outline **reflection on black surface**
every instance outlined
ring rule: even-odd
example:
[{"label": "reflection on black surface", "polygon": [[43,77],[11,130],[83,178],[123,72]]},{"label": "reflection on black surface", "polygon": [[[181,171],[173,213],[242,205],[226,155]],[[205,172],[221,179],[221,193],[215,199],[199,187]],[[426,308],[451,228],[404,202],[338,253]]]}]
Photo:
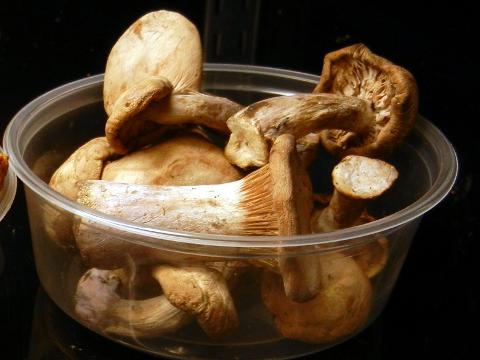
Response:
[{"label": "reflection on black surface", "polygon": [[[73,359],[111,359],[118,358],[141,359],[152,358],[150,356],[115,343],[96,334],[87,329],[69,317],[56,306],[40,286],[35,299],[34,312],[32,318],[31,334],[27,357],[28,360]],[[382,359],[381,353],[382,335],[382,322],[380,318],[363,332],[353,339],[321,353],[323,359],[350,359],[354,354],[356,359]],[[305,358],[318,358],[318,353]]]}]

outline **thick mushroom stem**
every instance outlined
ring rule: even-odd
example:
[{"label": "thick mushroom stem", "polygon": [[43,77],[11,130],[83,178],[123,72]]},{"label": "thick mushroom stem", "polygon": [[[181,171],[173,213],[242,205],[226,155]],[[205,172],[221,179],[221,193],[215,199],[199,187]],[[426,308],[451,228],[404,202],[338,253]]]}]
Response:
[{"label": "thick mushroom stem", "polygon": [[313,218],[312,227],[314,232],[324,232],[336,230],[351,226],[357,221],[365,210],[368,202],[380,196],[391,188],[398,176],[397,170],[391,165],[381,160],[360,156],[351,155],[346,157],[336,166],[332,172],[333,184],[335,189],[328,206],[318,212]]},{"label": "thick mushroom stem", "polygon": [[120,297],[117,292],[121,284],[120,278],[114,271],[94,269],[89,270],[83,275],[78,284],[75,299],[75,312],[87,325],[104,332],[121,336],[154,337],[173,332],[187,324],[192,319],[188,314],[172,305],[164,295],[144,300],[127,300]]},{"label": "thick mushroom stem", "polygon": [[238,181],[223,184],[191,186],[162,186],[116,183],[99,180],[83,182],[78,194],[77,201],[86,206],[116,217],[154,227],[173,229],[193,232],[234,235],[274,235],[278,227],[278,221],[272,211],[271,191],[268,187],[270,183],[270,168],[266,166]]},{"label": "thick mushroom stem", "polygon": [[230,161],[238,166],[245,168],[253,166],[257,167],[265,165],[268,161],[270,146],[279,135],[288,133],[294,135],[297,139],[310,133],[326,129],[341,129],[359,133],[367,133],[374,127],[374,117],[370,107],[370,103],[358,98],[333,94],[300,94],[291,96],[279,96],[263,100],[251,105],[237,113],[227,120],[227,124],[232,133],[225,149],[225,154]]}]

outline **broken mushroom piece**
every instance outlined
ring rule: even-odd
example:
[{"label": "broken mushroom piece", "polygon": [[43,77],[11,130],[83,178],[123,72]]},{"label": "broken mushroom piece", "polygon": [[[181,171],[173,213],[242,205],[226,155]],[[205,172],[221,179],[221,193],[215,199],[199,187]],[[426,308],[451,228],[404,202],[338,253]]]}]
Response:
[{"label": "broken mushroom piece", "polygon": [[[64,196],[75,201],[78,190],[78,181],[89,179],[100,179],[104,165],[108,160],[113,159],[115,155],[108,143],[104,137],[99,137],[91,140],[84,144],[65,160],[61,166],[54,173],[49,182],[49,186]],[[45,208],[44,217],[45,228],[50,238],[58,245],[62,247],[72,247],[74,244],[72,233],[72,220],[71,216],[66,214],[59,209],[50,206]]]},{"label": "broken mushroom piece", "polygon": [[152,273],[159,283],[167,299],[176,307],[195,317],[199,325],[210,338],[219,338],[225,335],[238,326],[238,319],[234,303],[229,291],[225,278],[221,273],[215,270],[204,267],[184,267],[180,268],[167,265],[161,265],[153,268]]},{"label": "broken mushroom piece", "polygon": [[330,255],[319,255],[319,260],[317,264],[320,268],[319,273],[320,291],[312,300],[300,303],[290,300],[285,294],[281,277],[265,270],[261,292],[263,301],[267,309],[273,314],[275,323],[281,334],[287,338],[314,343],[331,343],[352,334],[361,329],[367,321],[372,303],[372,290],[369,280],[358,266],[355,261],[348,257],[337,254]]},{"label": "broken mushroom piece", "polygon": [[176,331],[191,321],[191,316],[171,304],[163,294],[159,296],[144,300],[128,300],[120,297],[119,292],[122,285],[121,278],[115,271],[107,270],[101,270],[93,268],[89,270],[83,275],[78,284],[75,296],[75,312],[88,326],[99,331],[120,336],[145,337],[155,337]]},{"label": "broken mushroom piece", "polygon": [[242,168],[264,166],[268,161],[270,146],[279,135],[288,133],[293,135],[297,138],[325,129],[342,129],[362,133],[368,133],[374,124],[374,115],[371,110],[368,102],[358,98],[332,94],[301,94],[289,96],[281,96],[265,99],[253,104],[238,112],[227,120],[227,124],[232,133],[224,152],[231,162]]},{"label": "broken mushroom piece", "polygon": [[368,134],[355,134],[347,129],[329,129],[321,132],[322,143],[329,152],[340,157],[350,154],[354,154],[375,157],[384,157],[402,141],[413,126],[418,108],[418,91],[414,77],[406,70],[379,56],[374,54],[364,44],[357,44],[330,53],[325,56],[324,63],[320,80],[314,91],[316,93],[329,93],[357,97],[369,103],[375,117],[375,125]]},{"label": "broken mushroom piece", "polygon": [[135,151],[105,165],[101,179],[113,182],[158,185],[198,185],[217,184],[237,180],[242,177],[242,173],[235,167],[228,162],[223,153],[222,149],[206,140],[202,136],[192,133],[183,133],[164,140],[156,145]]},{"label": "broken mushroom piece", "polygon": [[[312,232],[328,232],[372,221],[372,217],[365,213],[368,202],[377,198],[390,189],[398,177],[398,173],[395,167],[381,160],[361,156],[349,155],[336,165],[332,172],[334,191],[327,207],[314,211],[312,218]],[[357,250],[357,256],[367,274],[371,277],[375,275],[382,269],[386,262],[388,254],[388,246],[385,238],[376,239]]]},{"label": "broken mushroom piece", "polygon": [[163,10],[146,14],[133,23],[122,35],[117,41],[111,50],[106,65],[103,95],[106,113],[110,116],[117,101],[125,91],[146,79],[159,76],[166,78],[177,92],[188,89],[199,90],[202,76],[202,51],[199,33],[194,25],[186,18],[179,13]]},{"label": "broken mushroom piece", "polygon": [[241,109],[240,105],[226,98],[203,94],[192,90],[187,90],[170,95],[167,79],[159,78],[146,78],[126,90],[119,98],[115,104],[105,126],[106,137],[113,149],[120,154],[124,154],[133,149],[138,147],[138,141],[153,131],[157,132],[170,127],[188,124],[202,125],[225,134],[229,132],[226,121],[229,117]]},{"label": "broken mushroom piece", "polygon": [[379,197],[387,191],[393,184],[398,177],[398,173],[395,167],[381,160],[361,156],[349,155],[342,159],[340,163],[335,166],[332,172],[332,178],[334,187],[334,191],[328,206],[317,212],[312,221],[312,228],[314,232],[325,232],[332,231],[352,226],[360,217],[365,210],[368,202]]}]

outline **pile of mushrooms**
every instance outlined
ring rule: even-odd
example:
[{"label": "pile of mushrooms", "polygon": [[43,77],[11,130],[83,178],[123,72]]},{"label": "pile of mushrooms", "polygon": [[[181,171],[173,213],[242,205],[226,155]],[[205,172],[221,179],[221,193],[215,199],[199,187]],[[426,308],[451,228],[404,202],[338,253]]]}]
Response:
[{"label": "pile of mushrooms", "polygon": [[[198,31],[192,23],[180,14],[167,11],[157,11],[143,16],[130,26],[113,47],[107,61],[104,86],[104,104],[107,117],[104,137],[92,139],[74,152],[54,173],[49,183],[53,189],[85,206],[119,218],[158,228],[213,234],[258,236],[289,236],[333,231],[376,220],[367,213],[367,205],[390,189],[399,175],[393,166],[382,160],[401,143],[413,125],[417,110],[417,92],[414,78],[409,72],[372,53],[361,43],[327,54],[319,82],[312,93],[273,97],[245,106],[225,98],[202,93],[202,51]],[[381,238],[360,244],[355,254],[338,252],[322,253],[321,245],[311,254],[299,256],[281,244],[268,259],[213,261],[207,257],[170,253],[120,239],[122,234],[103,232],[101,227],[84,218],[73,218],[49,211],[45,216],[46,229],[56,245],[77,251],[88,269],[78,282],[74,303],[76,313],[85,324],[99,332],[130,337],[154,337],[174,332],[195,320],[207,336],[217,340],[230,334],[242,320],[236,312],[234,290],[246,272],[261,268],[261,297],[279,332],[287,338],[316,343],[331,343],[358,331],[368,319],[374,296],[371,280],[381,272],[388,260],[388,239]],[[316,153],[329,152],[338,162],[332,172],[333,194],[314,194],[308,169],[313,166]]]}]

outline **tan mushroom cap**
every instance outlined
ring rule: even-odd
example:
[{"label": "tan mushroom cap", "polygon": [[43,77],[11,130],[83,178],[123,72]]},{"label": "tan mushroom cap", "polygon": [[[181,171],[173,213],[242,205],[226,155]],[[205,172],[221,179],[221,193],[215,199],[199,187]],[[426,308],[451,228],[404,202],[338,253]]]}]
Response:
[{"label": "tan mushroom cap", "polygon": [[186,18],[179,13],[163,10],[146,14],[132,24],[121,36],[111,50],[106,65],[104,85],[104,104],[107,115],[111,114],[118,98],[128,89],[147,78],[158,76],[164,77],[172,83],[175,91],[182,91],[186,89],[198,90],[200,86],[202,73],[202,51],[199,33],[194,25]]},{"label": "tan mushroom cap", "polygon": [[231,162],[243,168],[263,166],[268,162],[269,148],[278,136],[288,133],[293,135],[297,138],[325,129],[335,128],[364,133],[369,131],[374,124],[374,119],[368,103],[359,98],[333,94],[299,94],[288,96],[278,96],[262,100],[249,106],[235,114],[227,120],[227,124],[232,133],[224,152]]},{"label": "tan mushroom cap", "polygon": [[217,184],[240,179],[242,176],[241,172],[226,160],[222,149],[211,143],[199,135],[186,133],[169,138],[156,145],[135,151],[107,164],[103,169],[102,180],[123,183],[162,185],[184,185]]},{"label": "tan mushroom cap", "polygon": [[375,114],[375,128],[366,136],[359,136],[344,130],[328,130],[322,131],[322,143],[328,151],[339,156],[354,154],[377,157],[382,157],[387,154],[401,142],[413,126],[418,108],[418,91],[414,77],[406,70],[373,53],[364,44],[357,44],[330,53],[325,56],[323,68],[320,80],[314,91],[316,93],[331,93],[357,97],[369,102]]},{"label": "tan mushroom cap", "polygon": [[372,290],[369,280],[358,266],[355,261],[348,257],[343,256],[338,255],[323,255],[318,263],[321,268],[321,289],[317,296],[308,302],[298,303],[290,300],[285,294],[281,278],[273,273],[265,272],[262,284],[262,298],[266,307],[274,316],[276,325],[281,334],[287,338],[314,343],[328,343],[338,340],[351,334],[360,329],[367,321],[372,303]]},{"label": "tan mushroom cap", "polygon": [[367,200],[375,198],[381,195],[386,191],[391,188],[393,184],[398,177],[398,172],[395,167],[384,161],[363,156],[349,155],[342,159],[340,163],[335,166],[332,172],[332,177],[334,186],[337,191],[351,199]]},{"label": "tan mushroom cap", "polygon": [[155,266],[152,273],[160,284],[165,295],[171,303],[176,307],[195,317],[198,323],[208,336],[214,338],[218,338],[224,336],[238,326],[238,319],[234,303],[225,280],[221,273],[215,270],[203,267],[185,267],[179,268],[166,265]]}]

